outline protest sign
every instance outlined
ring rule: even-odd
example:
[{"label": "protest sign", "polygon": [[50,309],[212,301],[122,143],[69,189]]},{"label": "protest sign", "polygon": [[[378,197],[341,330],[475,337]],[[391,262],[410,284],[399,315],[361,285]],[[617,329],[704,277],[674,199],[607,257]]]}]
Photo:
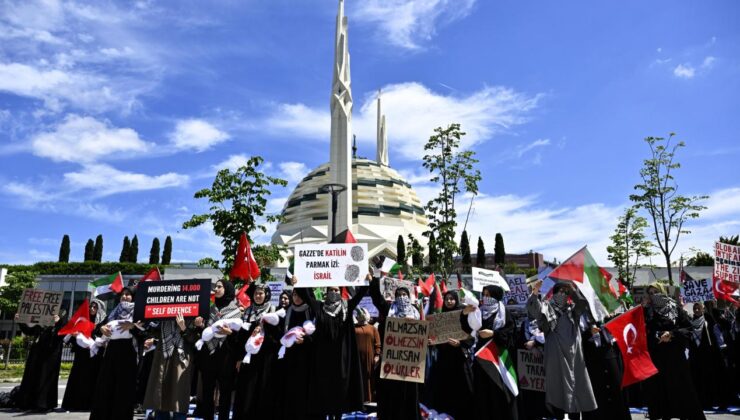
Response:
[{"label": "protest sign", "polygon": [[504,294],[504,303],[507,305],[513,304],[517,305],[521,305],[525,304],[528,298],[528,287],[526,281],[526,275],[522,274],[507,274],[505,277],[510,289],[511,290]]},{"label": "protest sign", "polygon": [[373,303],[371,298],[370,296],[366,296],[361,299],[361,300],[358,306],[367,310],[371,317],[375,317],[376,319],[379,315],[379,312],[377,308]]},{"label": "protest sign", "polygon": [[149,320],[174,319],[181,313],[185,317],[208,317],[210,304],[211,279],[189,279],[187,280],[180,280],[149,282],[140,283],[135,298],[134,321]]},{"label": "protest sign", "polygon": [[705,279],[701,280],[685,280],[680,288],[681,295],[686,303],[698,302],[702,302],[711,300],[715,300],[713,289],[713,284],[711,279]]},{"label": "protest sign", "polygon": [[269,288],[271,293],[271,297],[270,302],[275,308],[279,307],[280,301],[280,296],[286,285],[284,282],[275,281],[277,282],[267,282],[266,284]]},{"label": "protest sign", "polygon": [[451,311],[427,315],[427,320],[429,324],[429,336],[430,344],[435,345],[445,343],[451,338],[459,341],[469,338],[469,334],[462,330],[460,317],[462,312],[461,310]]},{"label": "protest sign", "polygon": [[55,325],[54,316],[59,315],[59,311],[63,296],[63,292],[49,291],[50,290],[28,288],[24,290],[18,308],[19,322],[31,326],[38,325],[43,327]]},{"label": "protest sign", "polygon": [[518,349],[518,362],[517,366],[518,384],[520,390],[525,390],[545,392],[545,376],[544,353],[537,349],[532,350]]},{"label": "protest sign", "polygon": [[731,245],[719,242],[715,242],[715,249],[714,272],[714,278],[724,281],[735,283],[740,283],[740,246],[736,245]]},{"label": "protest sign", "polygon": [[396,289],[400,287],[404,287],[409,290],[411,302],[415,303],[417,301],[416,284],[410,281],[396,279],[388,277],[383,277],[380,281],[380,286],[381,292],[386,300],[395,300],[395,293]]},{"label": "protest sign", "polygon": [[509,286],[505,279],[496,271],[483,269],[474,267],[472,269],[472,287],[473,291],[482,291],[484,286],[491,285],[499,286],[505,290],[503,291],[509,291]]},{"label": "protest sign", "polygon": [[410,382],[424,383],[427,347],[428,326],[427,321],[402,318],[388,317],[386,321],[385,335],[382,353],[381,378]]},{"label": "protest sign", "polygon": [[366,278],[368,271],[368,256],[367,243],[351,243],[349,244],[304,244],[296,245],[294,265],[295,273],[299,281],[300,287],[354,286],[368,285]]}]

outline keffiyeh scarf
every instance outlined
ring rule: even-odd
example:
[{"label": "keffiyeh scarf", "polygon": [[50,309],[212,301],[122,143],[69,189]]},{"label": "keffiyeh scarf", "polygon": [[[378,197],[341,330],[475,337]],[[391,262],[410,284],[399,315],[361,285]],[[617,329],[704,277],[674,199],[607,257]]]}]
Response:
[{"label": "keffiyeh scarf", "polygon": [[654,313],[659,317],[674,324],[678,316],[678,311],[676,302],[672,298],[660,293],[655,293],[650,298]]},{"label": "keffiyeh scarf", "polygon": [[401,296],[396,298],[394,302],[391,306],[389,310],[388,316],[391,317],[403,318],[416,319],[420,319],[420,315],[417,309],[412,305],[409,297],[405,296]]},{"label": "keffiyeh scarf", "polygon": [[[231,301],[229,304],[219,309],[215,305],[211,306],[208,324],[209,326],[222,319],[241,318],[242,315],[235,301]],[[220,337],[215,335],[211,340],[206,342],[209,350],[209,354],[213,354],[222,344],[225,341],[226,337]]]}]

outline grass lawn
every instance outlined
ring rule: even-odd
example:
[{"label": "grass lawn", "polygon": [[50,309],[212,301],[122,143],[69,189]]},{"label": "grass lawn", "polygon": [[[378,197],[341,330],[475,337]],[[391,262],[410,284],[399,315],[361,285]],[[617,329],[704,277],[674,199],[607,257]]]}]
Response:
[{"label": "grass lawn", "polygon": [[[4,363],[0,363],[0,381],[1,381],[13,378],[22,378],[25,365],[20,363],[12,363],[8,365],[6,370]],[[69,374],[72,364],[71,362],[61,363],[60,374],[60,378],[67,378]]]}]

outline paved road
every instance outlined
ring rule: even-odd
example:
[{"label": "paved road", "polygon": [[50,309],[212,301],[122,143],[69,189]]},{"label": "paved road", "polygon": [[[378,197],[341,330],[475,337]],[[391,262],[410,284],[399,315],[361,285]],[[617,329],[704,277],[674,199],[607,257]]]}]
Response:
[{"label": "paved road", "polygon": [[[58,410],[43,414],[26,413],[4,409],[0,409],[0,419],[11,419],[16,418],[24,420],[54,420],[58,419],[71,420],[80,420],[89,418],[89,413],[70,413],[63,411],[59,408]],[[736,420],[740,419],[740,411],[733,414],[706,414],[707,420]],[[60,380],[58,385],[59,391],[59,400],[58,402],[61,406],[61,398],[63,397],[66,386],[66,380]],[[17,383],[0,383],[0,392],[7,392],[19,384]],[[646,418],[644,414],[632,414],[632,420],[643,420]],[[144,417],[138,417],[139,420]]]}]

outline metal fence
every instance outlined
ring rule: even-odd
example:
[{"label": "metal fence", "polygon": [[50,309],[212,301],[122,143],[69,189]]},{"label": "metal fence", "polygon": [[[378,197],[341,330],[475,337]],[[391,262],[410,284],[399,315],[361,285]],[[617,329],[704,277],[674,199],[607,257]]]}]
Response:
[{"label": "metal fence", "polygon": [[[23,363],[25,362],[32,344],[31,342],[27,342],[20,348],[14,345],[11,350],[11,356],[8,362],[12,364],[15,363]],[[66,344],[63,344],[62,349],[61,362],[74,362],[74,354],[72,351],[72,346],[71,342]],[[0,346],[0,361],[4,362],[7,352],[7,346],[5,345]]]}]

